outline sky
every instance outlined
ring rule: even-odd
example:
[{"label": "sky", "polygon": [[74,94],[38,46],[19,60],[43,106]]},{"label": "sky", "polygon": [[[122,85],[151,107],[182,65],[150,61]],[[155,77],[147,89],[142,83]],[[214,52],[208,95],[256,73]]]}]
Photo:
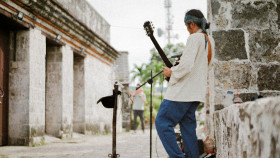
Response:
[{"label": "sky", "polygon": [[[155,47],[152,42],[146,33],[143,27],[144,22],[148,21],[152,22],[155,29],[154,35],[157,40],[159,44],[162,48],[167,44],[167,37],[163,35],[158,38],[157,29],[160,28],[165,32],[166,24],[166,11],[164,5],[165,0],[87,0],[92,6],[110,25],[110,44],[118,51],[128,51],[129,55],[129,70],[132,71],[134,63],[139,66],[144,63],[148,63],[150,58],[150,50]],[[171,0],[171,14],[173,17],[173,28],[172,32],[173,36],[177,35],[178,39],[172,37],[171,44],[181,43],[185,44],[189,34],[185,26],[183,21],[185,12],[190,9],[200,9],[203,13],[206,18],[207,16],[207,0]]]}]

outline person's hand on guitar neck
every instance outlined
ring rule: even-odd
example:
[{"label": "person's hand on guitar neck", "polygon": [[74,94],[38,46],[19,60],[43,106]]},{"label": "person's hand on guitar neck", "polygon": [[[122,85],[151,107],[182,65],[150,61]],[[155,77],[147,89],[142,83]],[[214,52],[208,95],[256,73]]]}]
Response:
[{"label": "person's hand on guitar neck", "polygon": [[172,73],[172,70],[170,68],[162,66],[164,67],[162,67],[163,71],[163,75],[166,77],[170,77]]}]

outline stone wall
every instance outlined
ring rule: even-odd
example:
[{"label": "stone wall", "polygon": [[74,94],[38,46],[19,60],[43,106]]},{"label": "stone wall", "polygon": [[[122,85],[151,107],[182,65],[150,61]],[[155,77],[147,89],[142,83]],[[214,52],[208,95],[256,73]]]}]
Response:
[{"label": "stone wall", "polygon": [[[210,72],[209,84],[210,90],[210,94],[206,126],[206,134],[214,137],[216,141],[217,157],[279,157],[279,132],[276,134],[279,122],[279,111],[280,97],[260,100],[256,102],[247,102],[259,95],[266,97],[280,95],[280,33],[280,0],[274,0],[208,0],[208,20],[211,24],[210,33],[213,37],[215,41],[215,49],[214,68]],[[234,104],[222,110],[224,97],[227,91],[233,91],[236,98],[237,96],[237,89],[241,98],[245,104]]]},{"label": "stone wall", "polygon": [[[111,132],[112,128],[113,109],[108,109],[104,107],[101,103],[97,104],[97,101],[102,97],[112,95],[114,87],[115,75],[112,69],[105,64],[96,59],[91,57],[87,57],[84,62],[85,66],[85,114],[86,134],[90,134],[105,133]],[[121,100],[119,99],[117,120],[118,122],[117,131],[121,131],[122,114],[121,113]]]},{"label": "stone wall", "polygon": [[214,137],[216,145],[216,153],[218,158],[242,158],[246,157],[253,158],[280,158],[280,135],[279,131],[280,127],[280,97],[275,97],[273,98],[267,98],[259,99],[254,102],[247,102],[239,105],[233,105],[229,107],[223,109],[213,114],[215,131]]},{"label": "stone wall", "polygon": [[225,94],[229,90],[233,91],[236,95],[238,89],[242,101],[246,101],[250,100],[257,95],[270,96],[280,95],[280,35],[279,31],[280,27],[279,21],[280,11],[279,12],[280,2],[276,0],[269,0],[265,1],[261,0],[248,0],[244,1],[240,0],[235,1],[225,0],[208,0],[208,19],[211,23],[211,29],[210,31],[215,41],[215,63],[214,70],[211,76],[210,80],[213,80],[211,86],[215,87],[210,93],[212,100],[210,108],[210,112],[213,113],[216,105],[221,104]]},{"label": "stone wall", "polygon": [[85,0],[78,0],[80,1],[74,0],[59,0],[58,2],[62,4],[63,6],[64,7],[76,17],[77,17],[77,20],[81,21],[85,24],[92,30],[95,32],[102,38],[107,42],[110,43],[110,26],[108,22]]}]

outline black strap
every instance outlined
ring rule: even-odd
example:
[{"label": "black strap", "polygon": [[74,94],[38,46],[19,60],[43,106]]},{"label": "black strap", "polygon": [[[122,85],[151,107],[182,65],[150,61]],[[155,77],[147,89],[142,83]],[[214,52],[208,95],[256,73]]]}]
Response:
[{"label": "black strap", "polygon": [[205,50],[207,46],[207,43],[208,41],[206,36],[204,36],[205,38]]}]

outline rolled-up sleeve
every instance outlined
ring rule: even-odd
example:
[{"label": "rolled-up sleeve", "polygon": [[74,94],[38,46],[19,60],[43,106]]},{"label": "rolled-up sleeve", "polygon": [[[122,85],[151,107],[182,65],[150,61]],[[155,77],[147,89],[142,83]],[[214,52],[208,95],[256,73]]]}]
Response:
[{"label": "rolled-up sleeve", "polygon": [[199,35],[192,35],[188,38],[186,46],[184,50],[180,59],[180,63],[176,66],[174,66],[171,68],[172,72],[171,79],[170,77],[169,85],[173,85],[174,84],[179,80],[191,72],[192,67],[194,66],[194,62],[197,55],[200,43],[198,36]]}]

